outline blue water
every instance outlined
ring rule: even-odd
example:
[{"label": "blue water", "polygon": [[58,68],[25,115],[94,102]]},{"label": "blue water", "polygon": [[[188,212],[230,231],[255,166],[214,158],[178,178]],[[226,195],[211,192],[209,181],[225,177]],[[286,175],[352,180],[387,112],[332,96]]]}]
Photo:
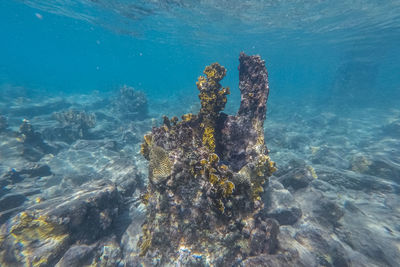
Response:
[{"label": "blue water", "polygon": [[[386,1],[382,4],[375,1],[325,1],[319,2],[305,1],[238,1],[112,1],[61,1],[28,0],[24,1],[1,1],[0,6],[0,33],[2,40],[0,47],[0,82],[53,91],[84,92],[109,90],[123,84],[128,84],[145,91],[153,97],[168,97],[172,92],[194,90],[194,82],[206,64],[217,61],[228,68],[228,74],[224,83],[237,88],[237,58],[240,51],[259,54],[266,60],[270,75],[271,94],[296,98],[310,94],[317,98],[329,96],[334,83],[345,73],[354,72],[351,78],[354,83],[369,84],[361,91],[388,100],[394,94],[398,95],[400,80],[398,73],[400,64],[399,46],[400,42],[400,5],[398,1]],[[364,67],[368,73],[359,72]],[[351,94],[352,87],[346,93]]]}]

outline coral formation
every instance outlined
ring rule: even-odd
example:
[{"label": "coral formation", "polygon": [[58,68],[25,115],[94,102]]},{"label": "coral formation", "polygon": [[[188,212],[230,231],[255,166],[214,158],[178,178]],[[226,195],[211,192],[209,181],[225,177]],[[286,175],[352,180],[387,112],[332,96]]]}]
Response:
[{"label": "coral formation", "polygon": [[264,61],[258,56],[248,56],[241,52],[239,71],[240,82],[239,87],[243,98],[237,115],[231,116],[222,113],[230,90],[221,86],[220,82],[226,74],[226,69],[218,63],[207,66],[204,71],[205,76],[199,76],[197,83],[201,108],[199,114],[185,114],[179,122],[176,116],[171,119],[164,116],[162,126],[153,128],[151,133],[145,135],[140,153],[149,161],[149,182],[146,193],[142,197],[142,201],[147,207],[147,217],[142,227],[143,233],[138,243],[139,253],[138,261],[153,265],[166,265],[178,262],[183,265],[196,262],[197,266],[210,265],[229,265],[236,264],[251,256],[273,253],[277,245],[278,223],[273,219],[265,218],[262,211],[264,207],[261,197],[266,182],[275,168],[274,163],[268,158],[268,151],[265,145],[263,127],[269,90],[267,73]]},{"label": "coral formation", "polygon": [[146,96],[143,92],[136,90],[132,87],[124,85],[120,88],[118,96],[114,100],[112,104],[113,110],[123,118],[121,119],[134,120],[140,120],[145,119],[148,115],[148,105]]},{"label": "coral formation", "polygon": [[65,141],[69,143],[78,139],[84,139],[88,138],[89,134],[89,129],[95,127],[96,123],[96,116],[92,113],[87,113],[83,111],[79,111],[71,109],[61,112],[57,112],[53,113],[53,117],[62,125],[62,128],[58,131],[61,138]]}]

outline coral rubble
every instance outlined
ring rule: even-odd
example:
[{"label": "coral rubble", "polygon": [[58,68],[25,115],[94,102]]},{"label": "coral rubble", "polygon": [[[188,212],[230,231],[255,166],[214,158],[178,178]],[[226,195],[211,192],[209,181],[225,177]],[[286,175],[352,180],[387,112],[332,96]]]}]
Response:
[{"label": "coral rubble", "polygon": [[181,122],[175,117],[170,119],[164,116],[164,121],[162,127],[154,127],[151,133],[145,135],[140,151],[149,162],[149,181],[147,192],[142,195],[142,200],[147,206],[147,216],[142,228],[143,233],[138,243],[140,257],[138,260],[151,265],[166,265],[176,263],[184,265],[229,265],[236,264],[249,257],[273,253],[277,245],[278,224],[274,219],[266,218],[263,213],[264,205],[261,199],[261,194],[268,178],[275,169],[274,163],[269,158],[264,139],[263,125],[266,114],[266,104],[269,92],[267,71],[263,60],[258,56],[248,56],[241,52],[239,70],[241,98],[241,106],[236,116],[229,116],[223,113],[229,89],[219,84],[226,74],[226,69],[218,63],[207,66],[204,71],[205,76],[200,76],[197,83],[201,105],[200,113],[183,115]]}]

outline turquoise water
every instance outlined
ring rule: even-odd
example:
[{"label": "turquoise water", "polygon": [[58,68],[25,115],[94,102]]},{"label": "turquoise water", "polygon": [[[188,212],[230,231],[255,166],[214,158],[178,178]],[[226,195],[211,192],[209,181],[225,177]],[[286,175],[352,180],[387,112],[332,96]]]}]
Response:
[{"label": "turquoise water", "polygon": [[22,85],[29,87],[68,92],[88,92],[92,90],[104,91],[124,83],[143,89],[154,97],[166,97],[172,92],[189,90],[204,66],[210,62],[218,61],[228,69],[227,83],[232,87],[236,86],[237,76],[236,70],[238,52],[243,51],[260,54],[266,60],[270,75],[272,93],[290,97],[311,94],[318,97],[331,94],[330,90],[343,73],[355,73],[349,77],[354,84],[360,83],[365,89],[350,88],[345,92],[364,90],[383,99],[389,99],[392,94],[398,92],[399,77],[400,9],[398,1],[387,1],[380,3],[373,1],[295,1],[191,1],[83,1],[1,1],[1,29],[1,82]]},{"label": "turquoise water", "polygon": [[[0,8],[0,266],[249,266],[378,266],[398,267],[400,259],[400,1],[351,0],[1,0]],[[227,69],[227,76],[220,82],[231,90],[224,113],[235,115],[240,104],[238,60],[241,50],[250,55],[258,55],[265,60],[270,88],[264,131],[269,156],[277,168],[258,189],[261,201],[255,197],[240,199],[247,190],[221,179],[221,184],[233,189],[223,191],[223,198],[214,198],[220,188],[203,174],[196,174],[194,165],[226,174],[236,156],[219,155],[221,161],[187,160],[178,156],[185,149],[174,148],[174,138],[164,140],[162,135],[176,137],[177,128],[202,132],[206,120],[188,119],[187,124],[173,124],[171,117],[189,113],[198,114],[200,107],[196,82],[206,66],[217,61]],[[157,185],[149,173],[152,169],[140,148],[154,149],[142,136],[153,130],[154,136],[164,141],[157,164],[163,166],[165,158],[173,159],[173,170],[190,166],[189,184],[174,184],[181,173],[159,178],[161,186]],[[259,121],[245,121],[220,114],[215,131],[227,135],[234,134],[236,120],[240,141],[252,137],[239,131],[257,133],[256,146],[263,139]],[[216,231],[208,231],[203,250],[177,239],[184,229],[197,230],[188,207],[207,217],[198,224],[200,230],[209,221],[220,226]],[[241,203],[257,206],[262,218],[257,229],[251,215],[227,225],[242,215]],[[204,135],[191,143],[192,158],[208,155]],[[191,191],[192,181],[195,189],[200,183],[209,203],[197,203]],[[226,141],[216,139],[218,148],[235,149],[235,139]],[[179,222],[167,212],[156,213],[165,205],[173,212],[180,211],[183,219]],[[238,236],[256,240],[248,251],[246,240],[231,242]],[[160,241],[163,231],[169,233],[170,243]],[[236,209],[238,217],[223,217],[230,211]],[[250,181],[253,174],[246,170],[241,175]],[[147,229],[150,218],[156,218],[153,229]],[[199,211],[192,207],[193,201],[205,209]],[[163,123],[162,115],[167,115],[171,120]],[[271,225],[280,230],[274,233]],[[268,234],[259,237],[261,230]]]}]

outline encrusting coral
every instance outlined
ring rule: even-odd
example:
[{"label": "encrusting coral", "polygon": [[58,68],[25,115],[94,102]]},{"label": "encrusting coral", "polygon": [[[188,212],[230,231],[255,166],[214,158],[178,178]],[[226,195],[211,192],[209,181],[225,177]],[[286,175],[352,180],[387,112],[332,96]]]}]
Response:
[{"label": "encrusting coral", "polygon": [[183,115],[180,122],[175,116],[171,119],[164,116],[162,126],[153,128],[151,133],[145,135],[140,151],[149,162],[149,182],[147,191],[142,197],[142,201],[147,207],[146,219],[142,227],[143,233],[138,243],[138,261],[146,265],[172,265],[176,263],[187,266],[230,265],[239,263],[249,257],[273,253],[277,245],[278,223],[273,219],[265,218],[262,212],[264,205],[260,196],[268,178],[275,169],[275,164],[268,158],[268,151],[265,145],[263,125],[266,114],[266,104],[269,92],[267,71],[263,60],[258,56],[248,56],[241,52],[239,60],[240,89],[242,97],[240,108],[237,115],[231,116],[222,113],[230,90],[221,86],[220,82],[226,74],[226,69],[216,62],[204,69],[205,76],[200,76],[197,83],[201,105],[200,113]]}]

